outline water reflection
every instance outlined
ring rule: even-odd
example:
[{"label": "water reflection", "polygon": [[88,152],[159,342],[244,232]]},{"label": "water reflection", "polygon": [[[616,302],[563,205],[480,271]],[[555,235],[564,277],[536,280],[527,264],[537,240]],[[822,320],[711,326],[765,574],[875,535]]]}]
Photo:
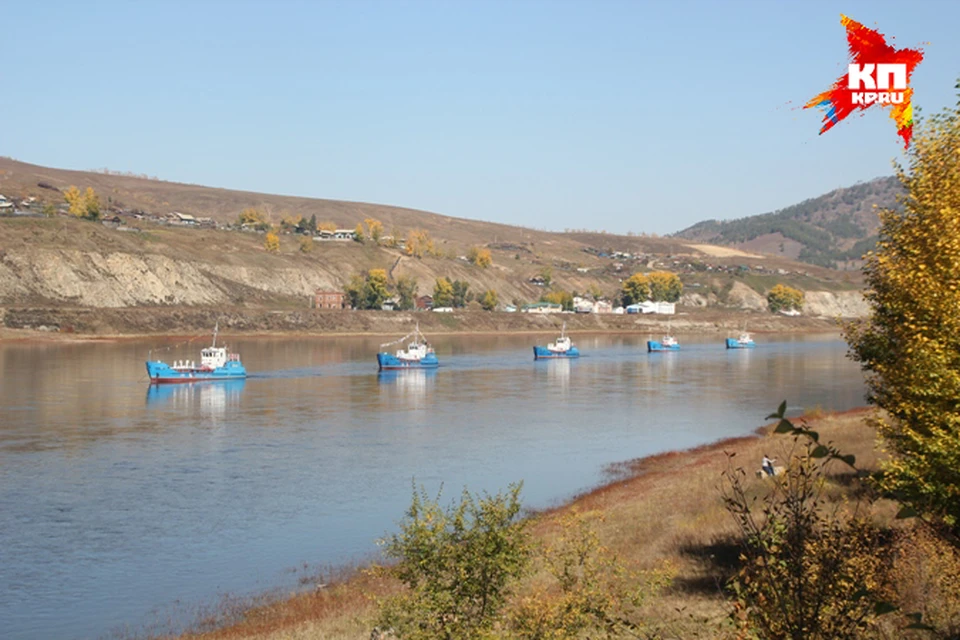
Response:
[{"label": "water reflection", "polygon": [[196,408],[201,416],[215,419],[224,417],[228,409],[235,410],[239,407],[241,394],[246,383],[244,379],[221,381],[207,381],[177,384],[152,384],[147,387],[146,402],[148,406],[169,406],[179,411],[192,411]]},{"label": "water reflection", "polygon": [[390,370],[378,372],[377,378],[381,393],[386,397],[395,396],[405,401],[412,406],[417,407],[421,405],[426,398],[429,391],[434,388],[436,383],[437,369],[413,369],[409,370]]}]

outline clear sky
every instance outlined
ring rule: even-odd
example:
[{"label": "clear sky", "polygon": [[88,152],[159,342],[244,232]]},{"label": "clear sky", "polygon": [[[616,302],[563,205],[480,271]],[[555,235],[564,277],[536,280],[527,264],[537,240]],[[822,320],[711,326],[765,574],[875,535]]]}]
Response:
[{"label": "clear sky", "polygon": [[914,74],[915,104],[928,113],[954,103],[960,64],[960,2],[953,0],[746,1],[480,1],[413,2],[360,0],[345,2],[303,1],[7,2],[0,13],[0,154],[37,164],[76,169],[108,168],[159,176],[163,179],[254,191],[393,204],[453,215],[556,230],[578,228],[669,233],[706,218],[726,219],[765,212],[862,180],[888,174],[902,147],[886,111],[871,110],[818,137],[821,112],[797,108],[846,72],[846,45],[841,12],[894,37],[897,47],[924,46],[926,58]]}]

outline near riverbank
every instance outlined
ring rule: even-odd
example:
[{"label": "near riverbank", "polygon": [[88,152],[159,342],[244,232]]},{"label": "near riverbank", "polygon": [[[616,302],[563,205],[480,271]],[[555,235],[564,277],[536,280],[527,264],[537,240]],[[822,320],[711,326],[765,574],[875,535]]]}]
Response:
[{"label": "near riverbank", "polygon": [[416,322],[426,334],[536,333],[558,331],[565,322],[569,332],[659,334],[669,328],[673,333],[732,335],[746,327],[751,332],[803,333],[836,331],[838,327],[836,318],[802,316],[790,317],[762,312],[691,308],[683,310],[673,316],[597,314],[530,314],[459,310],[453,313],[279,309],[255,309],[212,307],[161,307],[91,308],[23,307],[0,309],[0,339],[72,339],[153,336],[191,336],[208,334],[217,322],[223,335],[390,335],[407,333]]},{"label": "near riverbank", "polygon": [[[727,627],[729,604],[723,586],[737,568],[739,555],[734,520],[725,509],[720,492],[721,474],[732,465],[746,469],[748,490],[757,495],[765,489],[764,480],[753,477],[764,454],[786,461],[793,439],[773,434],[769,425],[758,430],[757,436],[730,439],[686,451],[675,451],[619,464],[610,469],[611,481],[570,501],[563,506],[531,516],[533,540],[548,545],[557,541],[564,519],[578,513],[590,520],[603,547],[613,552],[627,568],[657,577],[664,587],[649,587],[649,594],[641,609],[644,628],[668,638],[721,637]],[[289,639],[359,640],[369,638],[377,609],[373,599],[398,589],[394,581],[360,570],[340,581],[327,579],[307,585],[306,592],[278,599],[266,599],[246,608],[230,606],[202,622],[204,630],[181,636],[192,640]],[[855,454],[860,469],[876,469],[875,432],[865,424],[868,408],[835,414],[806,413],[810,426],[820,432],[821,442],[832,441],[841,451]],[[850,497],[849,475],[839,464],[828,470],[830,502],[838,504]],[[891,503],[881,500],[872,506],[874,519],[890,523],[897,508]],[[535,587],[538,576],[529,577],[518,588],[520,598]]]}]

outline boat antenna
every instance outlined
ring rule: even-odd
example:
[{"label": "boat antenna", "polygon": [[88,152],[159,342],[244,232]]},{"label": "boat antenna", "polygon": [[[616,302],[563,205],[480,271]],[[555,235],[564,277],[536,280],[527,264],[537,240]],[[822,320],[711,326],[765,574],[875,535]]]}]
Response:
[{"label": "boat antenna", "polygon": [[219,319],[217,319],[213,335],[213,340],[212,347],[215,347],[218,330],[218,327]]}]

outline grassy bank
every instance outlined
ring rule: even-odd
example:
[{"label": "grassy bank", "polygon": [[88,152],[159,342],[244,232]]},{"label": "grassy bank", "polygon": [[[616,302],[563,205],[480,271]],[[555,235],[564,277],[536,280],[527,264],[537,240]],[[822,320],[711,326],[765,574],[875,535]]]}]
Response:
[{"label": "grassy bank", "polygon": [[461,310],[453,313],[414,312],[244,309],[236,308],[179,307],[90,309],[32,307],[0,309],[0,339],[83,339],[171,335],[182,336],[208,335],[217,321],[222,335],[319,335],[323,336],[404,334],[417,322],[427,335],[466,334],[542,333],[558,331],[565,322],[568,332],[660,334],[668,328],[676,334],[696,334],[733,335],[745,325],[752,332],[821,332],[838,330],[836,320],[828,318],[789,317],[767,313],[710,309],[686,309],[673,316],[569,314],[529,314]]},{"label": "grassy bank", "polygon": [[[562,529],[561,522],[573,513],[589,514],[603,546],[614,553],[631,569],[670,574],[669,586],[651,595],[642,610],[645,623],[669,637],[717,637],[722,631],[729,607],[722,588],[739,563],[734,521],[724,508],[719,489],[722,472],[732,463],[746,468],[751,490],[764,491],[764,480],[752,476],[765,452],[784,461],[793,439],[772,434],[767,426],[757,436],[732,439],[686,451],[672,452],[618,464],[610,468],[611,482],[586,493],[557,508],[531,516],[533,539],[546,545],[555,542]],[[398,585],[360,570],[345,579],[291,597],[262,603],[242,611],[233,610],[228,623],[214,630],[187,634],[184,638],[211,640],[267,639],[272,640],[311,639],[341,640],[369,638],[376,610],[371,597],[390,593]],[[875,469],[874,431],[864,423],[867,409],[829,415],[809,414],[810,424],[820,432],[823,441],[832,440],[841,450],[855,454],[860,468]],[[831,500],[840,505],[847,497],[842,468],[833,469]],[[874,504],[874,519],[889,524],[895,511],[894,504],[883,501]],[[539,579],[536,575],[526,578],[518,591],[532,590]]]}]

